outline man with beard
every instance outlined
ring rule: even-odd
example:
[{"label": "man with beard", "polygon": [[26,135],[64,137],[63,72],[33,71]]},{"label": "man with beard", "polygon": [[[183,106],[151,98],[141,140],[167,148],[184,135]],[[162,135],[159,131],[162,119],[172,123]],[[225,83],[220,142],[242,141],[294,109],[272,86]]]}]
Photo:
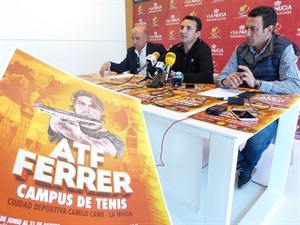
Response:
[{"label": "man with beard", "polygon": [[[121,157],[124,151],[124,144],[122,140],[116,135],[102,128],[103,123],[100,125],[95,123],[81,122],[77,123],[63,120],[53,115],[50,120],[48,129],[49,139],[54,142],[58,142],[62,139],[65,138],[70,142],[74,141],[80,143],[92,146],[99,147],[103,148],[108,156],[115,158]],[[72,101],[75,114],[87,117],[92,119],[102,121],[104,124],[104,106],[102,102],[93,94],[82,90],[75,92],[72,96]]]},{"label": "man with beard", "polygon": [[[286,38],[275,33],[275,29],[277,22],[277,14],[273,7],[265,6],[259,6],[250,11],[246,22],[247,36],[247,40],[237,47],[226,66],[216,78],[216,84],[223,88],[230,88],[245,87],[257,89],[264,93],[289,94],[300,94],[300,79],[299,70],[297,64],[299,49],[295,44]],[[237,166],[238,174],[238,187],[243,188],[249,182],[257,164],[260,159],[262,154],[268,147],[271,141],[276,135],[278,124],[278,120],[276,120],[250,138],[246,143],[245,147],[239,153]]]}]

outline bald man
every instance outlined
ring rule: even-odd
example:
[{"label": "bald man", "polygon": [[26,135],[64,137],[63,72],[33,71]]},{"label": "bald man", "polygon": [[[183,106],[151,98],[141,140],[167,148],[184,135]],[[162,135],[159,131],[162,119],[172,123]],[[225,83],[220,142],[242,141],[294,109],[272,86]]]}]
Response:
[{"label": "bald man", "polygon": [[[126,57],[123,61],[119,63],[115,63],[110,61],[106,61],[101,67],[99,72],[101,76],[104,76],[106,70],[110,74],[111,70],[117,73],[122,73],[128,70],[132,74],[136,74],[139,68],[146,63],[146,56],[155,52],[159,52],[161,57],[165,55],[166,51],[165,47],[161,44],[148,42],[148,32],[145,26],[137,26],[133,28],[131,34],[131,38],[133,42],[133,46],[127,49],[127,53]],[[148,71],[152,76],[155,71],[154,67],[150,68],[146,68],[138,74],[146,75]],[[160,62],[165,60],[160,58]]]}]

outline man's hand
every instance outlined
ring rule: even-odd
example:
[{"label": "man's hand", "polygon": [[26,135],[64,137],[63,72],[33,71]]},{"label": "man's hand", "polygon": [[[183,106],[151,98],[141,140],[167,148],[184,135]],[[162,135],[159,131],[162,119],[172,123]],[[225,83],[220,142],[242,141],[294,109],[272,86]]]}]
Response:
[{"label": "man's hand", "polygon": [[239,86],[243,83],[243,81],[242,77],[241,77],[239,72],[235,72],[230,74],[223,80],[222,79],[222,84],[225,86],[233,88],[237,88]]},{"label": "man's hand", "polygon": [[108,71],[109,75],[111,73],[110,66],[111,65],[109,61],[108,61],[104,63],[101,67],[99,72],[102,77],[104,77],[105,71]]},{"label": "man's hand", "polygon": [[240,75],[243,81],[245,81],[248,85],[249,87],[253,88],[255,85],[255,79],[252,72],[251,71],[247,66],[243,66],[241,65],[240,64],[239,69],[243,70],[243,72],[240,72]]},{"label": "man's hand", "polygon": [[225,78],[222,82],[223,85],[226,86],[230,87],[235,88],[239,87],[243,82],[244,80],[248,85],[250,87],[254,87],[255,85],[255,79],[250,69],[246,66],[239,65],[239,69],[244,70],[241,72],[236,72],[232,73]]},{"label": "man's hand", "polygon": [[68,138],[74,141],[81,143],[85,140],[87,139],[86,135],[82,132],[78,123],[71,122],[67,122],[60,119],[58,117],[52,116],[50,120],[50,126],[52,130],[56,133],[59,133]]},{"label": "man's hand", "polygon": [[86,135],[82,132],[80,127],[78,123],[72,122],[67,122],[60,119],[58,117],[52,116],[50,120],[50,126],[52,130],[56,133],[59,133],[68,138],[76,142],[96,147],[99,147],[104,149],[104,153],[113,158],[117,156],[117,150],[113,144],[112,145],[111,141],[105,138],[97,139]]}]

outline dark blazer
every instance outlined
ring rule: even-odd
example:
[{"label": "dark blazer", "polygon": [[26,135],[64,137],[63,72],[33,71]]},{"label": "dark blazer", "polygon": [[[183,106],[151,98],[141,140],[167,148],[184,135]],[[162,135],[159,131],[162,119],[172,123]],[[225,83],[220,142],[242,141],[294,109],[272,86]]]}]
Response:
[{"label": "dark blazer", "polygon": [[[127,49],[127,53],[126,57],[122,62],[118,63],[111,62],[111,68],[110,66],[111,71],[117,72],[118,73],[122,73],[129,70],[131,74],[135,74],[137,71],[137,57],[138,57],[135,52],[135,47],[131,47]],[[161,57],[157,60],[159,61],[165,61],[160,58],[165,55],[167,51],[166,51],[165,47],[161,44],[148,42],[147,44],[146,51],[146,56],[153,53],[154,52],[159,52]],[[151,67],[149,71],[152,76],[155,72],[155,67]]]}]

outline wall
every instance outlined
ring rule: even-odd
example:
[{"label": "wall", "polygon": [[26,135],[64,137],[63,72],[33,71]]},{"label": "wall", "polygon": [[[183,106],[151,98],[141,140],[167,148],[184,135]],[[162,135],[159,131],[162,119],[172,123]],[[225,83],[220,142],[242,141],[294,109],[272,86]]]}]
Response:
[{"label": "wall", "polygon": [[103,62],[107,60],[118,61],[122,60],[126,52],[126,37],[125,0],[23,0],[0,0],[0,65],[1,69],[5,65],[13,47],[17,46],[22,49],[58,68],[74,75],[93,73],[97,73]]},{"label": "wall", "polygon": [[126,37],[127,45],[126,43],[127,48],[131,47],[133,45],[131,37],[131,33],[133,28],[133,1],[131,0],[125,0],[126,19]]}]

